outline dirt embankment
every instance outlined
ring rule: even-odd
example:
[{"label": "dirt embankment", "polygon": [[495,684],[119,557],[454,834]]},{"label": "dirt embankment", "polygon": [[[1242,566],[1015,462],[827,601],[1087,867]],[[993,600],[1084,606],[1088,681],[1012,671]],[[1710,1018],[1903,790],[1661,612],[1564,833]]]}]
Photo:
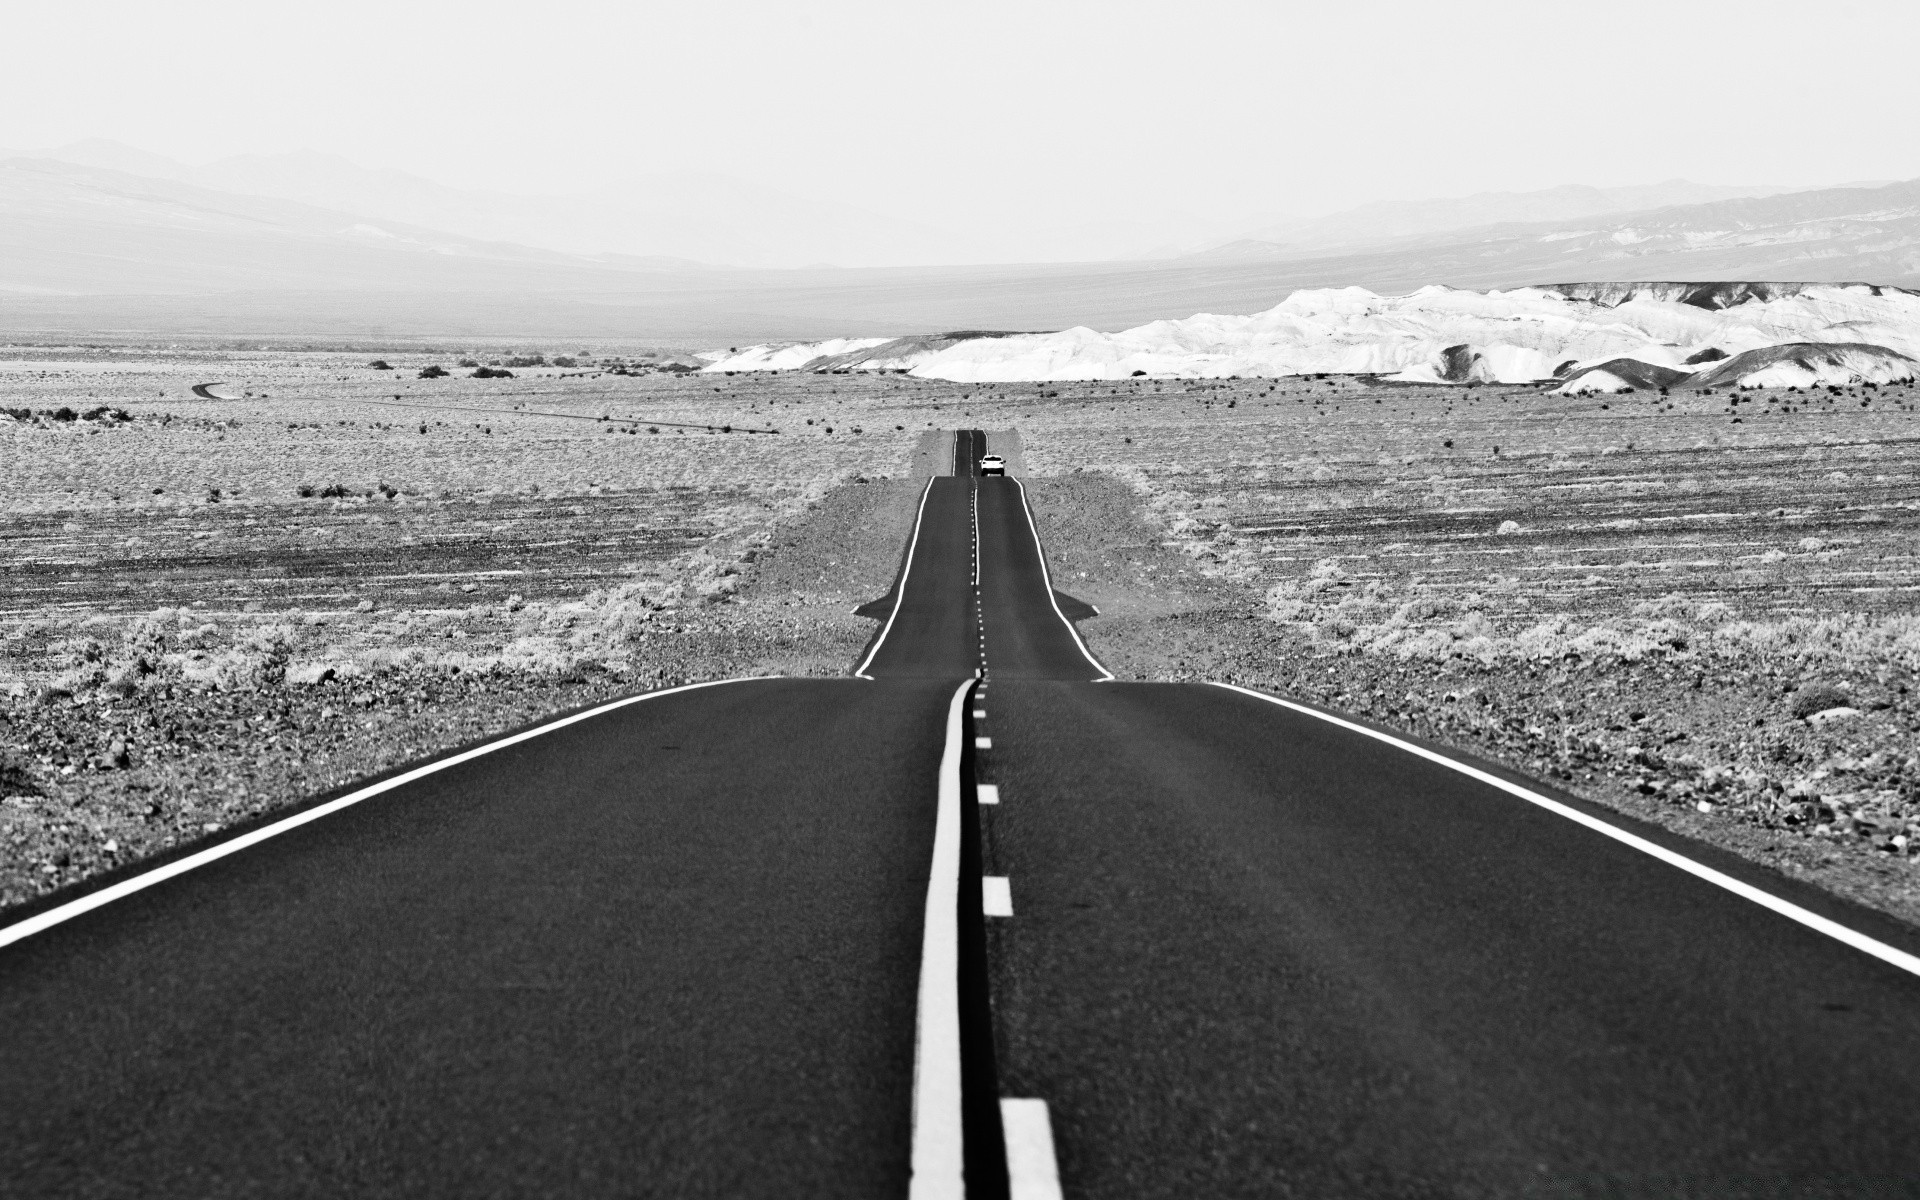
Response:
[{"label": "dirt embankment", "polygon": [[1002,457],[1006,463],[1006,474],[1018,478],[1024,478],[1029,475],[1022,436],[1016,428],[986,430],[988,452]]},{"label": "dirt embankment", "polygon": [[830,492],[817,505],[783,528],[745,577],[731,607],[733,617],[759,630],[790,627],[797,632],[790,649],[779,661],[769,659],[765,666],[784,674],[835,675],[848,673],[874,629],[873,621],[853,615],[854,608],[888,594],[911,534],[924,479],[885,479],[853,483]]},{"label": "dirt embankment", "polygon": [[1143,520],[1142,497],[1120,480],[1103,473],[1087,472],[1023,479],[1056,589],[1095,606],[1101,615],[1082,624],[1081,632],[1103,662],[1123,678],[1155,678],[1163,662],[1150,648],[1159,642],[1161,627],[1169,617],[1219,610],[1239,602],[1231,589],[1194,571],[1191,560],[1164,545],[1165,535]]},{"label": "dirt embankment", "polygon": [[930,429],[918,435],[912,457],[911,476],[916,479],[951,474],[954,454],[953,437],[950,431]]}]

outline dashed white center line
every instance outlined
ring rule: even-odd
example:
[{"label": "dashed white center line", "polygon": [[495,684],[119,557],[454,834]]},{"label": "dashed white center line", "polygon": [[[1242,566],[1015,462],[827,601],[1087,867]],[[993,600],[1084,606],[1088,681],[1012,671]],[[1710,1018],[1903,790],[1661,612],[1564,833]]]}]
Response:
[{"label": "dashed white center line", "polygon": [[974,740],[975,748],[983,750],[987,749],[991,749],[991,738],[984,736],[977,736]]},{"label": "dashed white center line", "polygon": [[978,803],[985,805],[998,805],[1000,801],[997,785],[991,784],[977,784]]},{"label": "dashed white center line", "polygon": [[971,714],[973,719],[978,720],[984,720],[986,716],[984,709],[974,709]]},{"label": "dashed white center line", "polygon": [[1004,1098],[1000,1101],[1008,1168],[1010,1200],[1063,1200],[1047,1105],[1044,1100]]},{"label": "dashed white center line", "polygon": [[990,917],[1010,917],[1014,916],[1009,879],[1003,876],[983,876],[982,881],[983,915]]}]

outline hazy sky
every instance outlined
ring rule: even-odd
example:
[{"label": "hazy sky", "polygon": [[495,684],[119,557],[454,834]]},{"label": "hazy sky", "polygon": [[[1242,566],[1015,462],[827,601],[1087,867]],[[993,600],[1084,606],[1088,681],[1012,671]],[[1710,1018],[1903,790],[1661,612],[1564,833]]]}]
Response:
[{"label": "hazy sky", "polygon": [[237,152],[314,148],[459,184],[560,192],[681,166],[717,170],[796,191],[944,224],[1123,219],[1175,209],[1210,218],[1311,215],[1371,200],[1542,188],[1562,183],[1631,184],[1681,176],[1703,182],[1806,184],[1920,176],[1920,92],[1912,68],[1920,5],[1913,0],[1601,0],[1579,4],[1541,0],[1017,3],[783,2],[634,3],[377,0],[73,0],[9,7],[9,64],[0,81],[0,146],[23,149],[103,136],[195,162]]}]

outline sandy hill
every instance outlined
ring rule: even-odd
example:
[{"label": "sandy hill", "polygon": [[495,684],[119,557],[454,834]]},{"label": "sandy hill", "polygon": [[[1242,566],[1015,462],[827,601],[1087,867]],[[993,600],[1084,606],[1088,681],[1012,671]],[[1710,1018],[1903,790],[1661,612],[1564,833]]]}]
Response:
[{"label": "sandy hill", "polygon": [[1920,353],[1920,292],[1875,285],[1656,282],[1624,286],[1601,282],[1478,292],[1432,286],[1401,296],[1382,296],[1361,288],[1302,290],[1272,308],[1247,316],[1203,315],[1153,322],[1112,334],[1078,326],[1058,333],[907,338],[881,342],[759,346],[711,354],[708,370],[805,369],[905,370],[917,376],[968,382],[1193,377],[1283,376],[1316,373],[1368,374],[1406,382],[1444,384],[1561,380],[1568,390],[1601,391],[1667,386],[1779,386],[1787,377],[1806,385],[1912,379]]}]

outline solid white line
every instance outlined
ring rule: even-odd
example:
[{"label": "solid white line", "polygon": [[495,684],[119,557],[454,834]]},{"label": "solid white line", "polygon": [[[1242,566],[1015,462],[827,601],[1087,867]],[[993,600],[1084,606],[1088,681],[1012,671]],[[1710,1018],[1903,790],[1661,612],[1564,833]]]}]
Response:
[{"label": "solid white line", "polygon": [[182,874],[426,776],[495,751],[638,702],[722,684],[779,678],[772,675],[690,684],[628,697],[429,763],[160,866],[0,929],[0,948]]},{"label": "solid white line", "polygon": [[944,749],[939,771],[936,823],[926,908],[917,1005],[909,1200],[965,1200],[958,978],[958,909],[962,736],[962,708],[972,681],[958,687],[950,704]]},{"label": "solid white line", "polygon": [[924,514],[924,510],[934,480],[930,477],[921,498],[905,561],[902,566],[896,592],[895,603],[881,632],[868,653],[854,673],[857,678],[872,679],[865,672],[889,635],[904,598]]},{"label": "solid white line", "polygon": [[983,914],[990,917],[1012,917],[1014,913],[1011,895],[1009,878],[1001,876],[983,876],[982,881],[982,892]]},{"label": "solid white line", "polygon": [[1003,1098],[1000,1103],[1008,1169],[1010,1200],[1063,1200],[1047,1105],[1044,1100]]},{"label": "solid white line", "polygon": [[1895,948],[1572,807],[1520,785],[1389,734],[1296,703],[1233,684],[1214,682],[1213,686],[1235,691],[1327,722],[1364,735],[1452,769],[1582,825],[1794,921],[1907,972],[1920,976],[1920,958]]},{"label": "solid white line", "polygon": [[1068,631],[1082,654],[1101,675],[1100,681],[1112,681],[1115,677],[1089,651],[1073,623],[1065,618],[1055,599],[1044,548],[1039,538],[1030,505],[1027,500],[1024,487],[1017,478],[1013,480],[1020,492],[1023,508],[1027,517],[1035,548],[1040,560],[1045,585],[1049,602],[1058,618]]},{"label": "solid white line", "polygon": [[997,805],[1001,802],[997,785],[991,784],[980,784],[976,787],[978,803],[985,805]]}]

